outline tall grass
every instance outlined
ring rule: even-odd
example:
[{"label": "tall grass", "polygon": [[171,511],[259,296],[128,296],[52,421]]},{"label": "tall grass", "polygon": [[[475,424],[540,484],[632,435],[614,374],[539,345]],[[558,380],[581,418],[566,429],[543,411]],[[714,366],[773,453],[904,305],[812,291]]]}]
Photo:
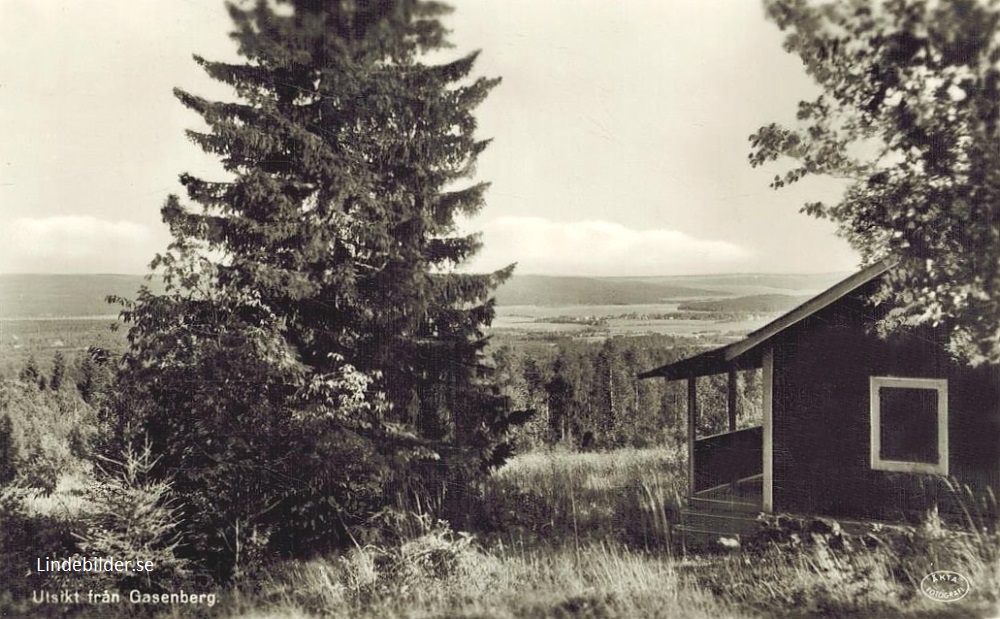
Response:
[{"label": "tall grass", "polygon": [[579,453],[548,451],[517,456],[496,473],[484,496],[486,528],[507,537],[545,538],[546,542],[577,543],[581,540],[616,540],[632,547],[670,549],[672,529],[679,519],[685,466],[680,449],[624,449],[609,453]]},{"label": "tall grass", "polygon": [[523,545],[500,545],[488,551],[450,533],[437,531],[412,541],[395,551],[362,547],[335,558],[286,565],[259,588],[259,594],[246,600],[228,617],[242,619],[277,616],[298,617],[314,616],[371,618],[424,617],[526,619],[586,617],[614,618],[678,618],[745,617],[698,588],[685,586],[670,558],[632,551],[612,543],[585,542],[580,548],[533,548]]},{"label": "tall grass", "polygon": [[[395,542],[377,546],[358,543],[348,551],[304,561],[285,561],[269,566],[220,592],[217,606],[196,609],[203,619],[407,618],[514,619],[725,617],[960,617],[999,616],[1000,550],[998,535],[974,528],[964,534],[946,530],[941,522],[930,519],[921,527],[886,527],[848,535],[834,526],[813,527],[808,519],[774,518],[778,535],[761,536],[759,543],[737,554],[681,560],[670,555],[670,533],[678,512],[685,466],[678,451],[656,449],[584,454],[553,452],[520,455],[496,473],[482,495],[487,534],[455,532],[445,523],[415,516],[393,524]],[[960,572],[972,582],[972,593],[959,603],[941,604],[919,594],[920,579],[940,568]],[[164,608],[157,617],[190,617],[190,609]]]},{"label": "tall grass", "polygon": [[[763,611],[783,616],[934,617],[1000,616],[1000,580],[998,539],[954,532],[931,536],[919,530],[901,528],[890,535],[881,535],[873,545],[858,544],[860,538],[847,539],[836,536],[818,536],[807,543],[777,544],[758,552],[716,557],[691,576],[690,582],[739,607]],[[960,602],[947,604],[924,597],[920,592],[921,579],[936,570],[956,571],[967,577],[972,585],[968,597]]]},{"label": "tall grass", "polygon": [[[680,570],[685,588],[711,594],[736,607],[776,616],[978,616],[1000,603],[1000,537],[986,533],[976,509],[966,509],[967,532],[948,530],[931,514],[922,527],[883,527],[870,536],[800,531],[777,543],[762,543],[752,552],[731,555],[702,557],[693,563],[671,562],[671,569]],[[519,456],[497,474],[487,500],[495,505],[502,529],[511,538],[546,544],[562,553],[574,553],[584,564],[595,551],[594,539],[613,539],[634,550],[653,550],[661,557],[669,557],[672,530],[678,519],[685,468],[683,456],[678,451],[662,450],[624,450],[611,453],[572,453],[546,452]],[[957,571],[968,577],[975,587],[967,600],[947,607],[919,594],[920,580],[939,568]],[[625,561],[609,561],[615,569],[625,569]]]}]

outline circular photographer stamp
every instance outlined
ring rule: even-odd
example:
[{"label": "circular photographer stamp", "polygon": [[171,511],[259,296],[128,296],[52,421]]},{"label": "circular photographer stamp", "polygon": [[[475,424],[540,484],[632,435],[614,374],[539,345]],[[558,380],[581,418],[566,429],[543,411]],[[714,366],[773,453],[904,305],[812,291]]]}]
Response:
[{"label": "circular photographer stamp", "polygon": [[953,602],[961,599],[967,595],[971,588],[971,583],[965,576],[957,572],[945,570],[938,570],[930,573],[921,580],[920,585],[921,593],[930,599],[941,602]]}]

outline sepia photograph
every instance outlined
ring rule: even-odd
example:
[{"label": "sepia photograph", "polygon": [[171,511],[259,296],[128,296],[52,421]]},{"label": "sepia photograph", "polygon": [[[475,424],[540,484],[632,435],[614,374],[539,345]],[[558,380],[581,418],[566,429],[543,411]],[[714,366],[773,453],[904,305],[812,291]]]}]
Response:
[{"label": "sepia photograph", "polygon": [[0,618],[143,619],[806,619],[1000,618],[1000,0],[0,0]]}]

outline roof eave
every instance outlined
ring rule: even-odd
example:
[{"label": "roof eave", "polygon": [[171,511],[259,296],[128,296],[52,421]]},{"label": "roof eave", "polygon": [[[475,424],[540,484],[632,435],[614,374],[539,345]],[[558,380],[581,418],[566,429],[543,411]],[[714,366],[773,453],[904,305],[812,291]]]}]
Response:
[{"label": "roof eave", "polygon": [[746,338],[727,347],[725,354],[727,360],[733,359],[764,343],[785,330],[828,306],[887,272],[899,262],[897,258],[885,258],[856,273],[757,330],[749,334]]},{"label": "roof eave", "polygon": [[711,350],[692,357],[639,374],[640,379],[659,377],[674,380],[721,373],[733,369],[747,369],[760,366],[760,355],[748,354],[782,332],[884,274],[899,263],[897,258],[891,257],[883,259],[856,273],[762,327],[752,332],[744,339],[724,347]]}]

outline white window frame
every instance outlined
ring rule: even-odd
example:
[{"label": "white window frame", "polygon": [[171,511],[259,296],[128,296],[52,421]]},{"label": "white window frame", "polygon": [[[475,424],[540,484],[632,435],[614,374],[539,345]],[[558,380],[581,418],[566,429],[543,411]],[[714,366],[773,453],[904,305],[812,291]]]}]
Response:
[{"label": "white window frame", "polygon": [[[871,376],[870,381],[870,405],[871,433],[870,456],[872,470],[948,475],[949,466],[948,437],[948,388],[947,379],[911,378],[880,376]],[[887,460],[880,458],[881,433],[880,396],[879,392],[881,388],[933,389],[938,393],[937,428],[938,443],[937,447],[938,463]]]}]

